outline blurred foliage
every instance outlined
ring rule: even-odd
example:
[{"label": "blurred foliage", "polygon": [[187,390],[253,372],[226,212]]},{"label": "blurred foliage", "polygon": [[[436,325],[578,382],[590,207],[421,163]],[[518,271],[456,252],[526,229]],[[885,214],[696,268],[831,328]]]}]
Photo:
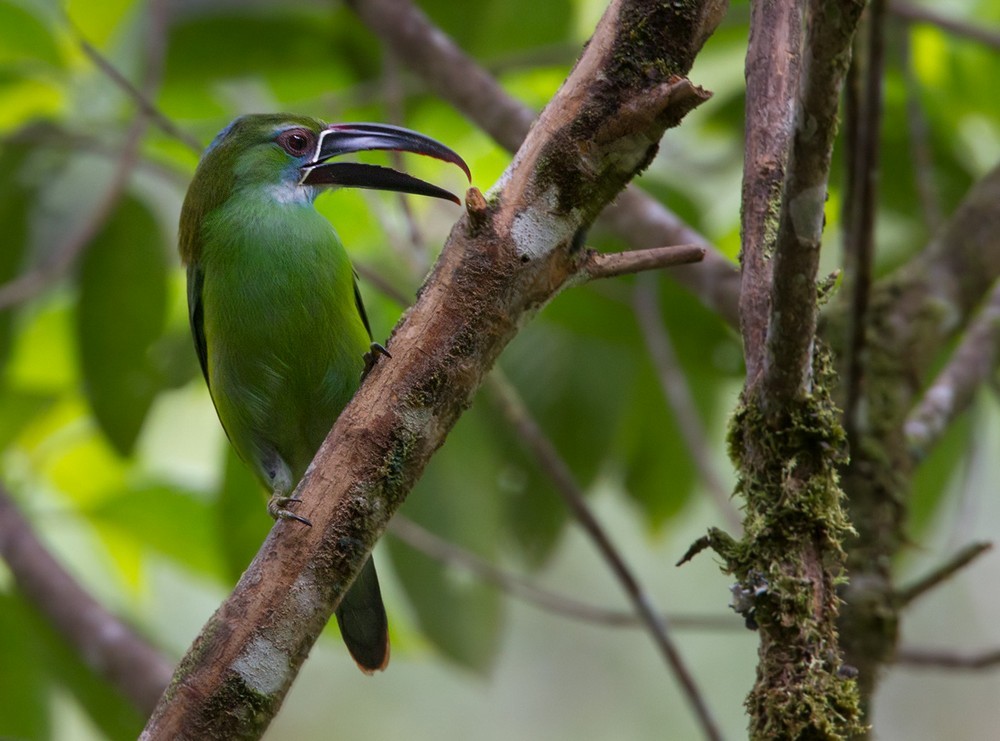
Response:
[{"label": "blurred foliage", "polygon": [[[47,511],[46,533],[65,560],[72,552],[78,575],[125,615],[138,615],[150,571],[167,567],[227,590],[249,562],[270,525],[258,486],[223,442],[188,339],[182,272],[174,248],[178,209],[198,154],[153,123],[119,202],[68,274],[54,276],[37,295],[0,310],[0,477],[33,519]],[[148,65],[149,8],[139,1],[0,0],[0,286],[56,260],[108,188],[136,107],[80,45],[84,38],[130,80],[139,81]],[[204,144],[235,115],[248,111],[291,110],[330,119],[393,120],[424,130],[462,153],[484,191],[500,174],[508,157],[407,72],[387,64],[375,40],[339,2],[171,2],[161,85],[149,94],[165,116]],[[575,288],[553,301],[513,342],[500,363],[584,489],[613,488],[652,538],[666,538],[671,524],[703,491],[631,310],[632,280]],[[883,273],[919,250],[932,234],[917,189],[928,186],[945,216],[1000,154],[1000,97],[981,93],[983,82],[1000,70],[1000,55],[931,26],[891,22],[886,94],[882,179],[878,269]],[[403,511],[426,528],[490,560],[530,570],[544,566],[568,529],[568,515],[545,474],[483,392],[436,458]],[[669,135],[641,184],[733,257],[737,252],[747,6],[734,1],[730,16],[699,58],[691,77],[716,95]],[[472,4],[424,0],[425,11],[530,107],[540,108],[556,89],[604,7],[600,0],[485,0]],[[68,692],[107,738],[134,737],[140,720],[84,668],[0,577],[0,736],[54,738],[49,715],[54,686]],[[388,606],[405,652],[418,631],[447,661],[484,673],[503,649],[505,600],[498,592],[389,538],[387,550],[416,625],[407,626],[400,604]],[[410,243],[409,226],[392,196],[345,191],[320,201],[355,259],[412,293],[458,212],[448,205],[414,200],[409,205],[429,256]],[[662,317],[716,448],[742,372],[737,336],[666,277],[662,278]],[[977,428],[966,420],[922,467],[916,516],[921,529],[933,520]],[[376,335],[387,336],[401,309],[368,284],[363,287]],[[969,18],[1000,22],[1000,1],[963,3]],[[418,162],[412,171],[438,181],[454,176],[432,162]],[[925,119],[927,141],[915,140],[910,105]],[[590,243],[604,250],[622,249],[615,240],[595,232]],[[829,230],[827,260],[839,262],[836,229]],[[932,172],[918,169],[917,150],[933,164]],[[839,203],[839,164],[830,203]]]}]

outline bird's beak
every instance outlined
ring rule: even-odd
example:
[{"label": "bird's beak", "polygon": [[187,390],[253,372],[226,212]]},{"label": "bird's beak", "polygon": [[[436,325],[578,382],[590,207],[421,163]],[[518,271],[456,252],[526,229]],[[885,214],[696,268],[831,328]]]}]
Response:
[{"label": "bird's beak", "polygon": [[369,123],[333,124],[320,133],[314,160],[301,168],[302,176],[300,181],[301,185],[331,185],[395,191],[446,199],[461,205],[461,200],[447,190],[391,168],[352,162],[327,162],[330,158],[349,153],[374,150],[392,150],[409,152],[430,156],[459,166],[471,181],[470,169],[460,156],[444,145],[415,131],[389,125]]}]

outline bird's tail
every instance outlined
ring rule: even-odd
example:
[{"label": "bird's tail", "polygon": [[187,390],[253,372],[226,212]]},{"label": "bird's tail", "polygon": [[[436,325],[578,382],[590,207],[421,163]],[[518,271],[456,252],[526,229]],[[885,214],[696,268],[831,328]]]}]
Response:
[{"label": "bird's tail", "polygon": [[349,651],[361,670],[368,674],[385,669],[389,661],[390,653],[387,618],[381,595],[373,559],[369,557],[357,578],[344,596],[336,612],[337,621],[344,641]]}]

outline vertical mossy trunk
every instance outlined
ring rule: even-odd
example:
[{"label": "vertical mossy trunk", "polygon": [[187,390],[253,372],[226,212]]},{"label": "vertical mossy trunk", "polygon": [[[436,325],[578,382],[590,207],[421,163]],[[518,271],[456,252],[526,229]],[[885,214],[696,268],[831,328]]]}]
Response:
[{"label": "vertical mossy trunk", "polygon": [[838,410],[828,390],[833,377],[827,352],[822,348],[814,354],[815,382],[810,392],[779,410],[766,409],[754,388],[747,389],[730,427],[729,452],[739,472],[738,492],[745,498],[745,535],[738,542],[714,530],[708,541],[725,560],[727,570],[737,576],[733,606],[745,616],[749,626],[759,628],[760,642],[757,681],[747,700],[752,739],[839,739],[863,732],[853,672],[843,664],[838,644],[839,586],[843,579],[845,556],[843,542],[853,531],[846,516],[838,471],[845,461],[845,437]]}]

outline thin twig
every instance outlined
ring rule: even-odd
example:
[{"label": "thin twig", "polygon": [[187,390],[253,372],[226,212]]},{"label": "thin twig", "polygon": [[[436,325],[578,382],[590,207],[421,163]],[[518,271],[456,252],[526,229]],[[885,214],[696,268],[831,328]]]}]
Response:
[{"label": "thin twig", "polygon": [[672,408],[685,446],[710,496],[731,530],[738,533],[742,528],[741,518],[732,501],[730,492],[710,459],[708,452],[712,447],[694,401],[690,386],[677,358],[667,329],[661,317],[657,279],[643,276],[637,283],[633,293],[633,309],[642,332],[649,355],[657,374],[663,394]]},{"label": "thin twig", "polygon": [[156,86],[150,84],[149,79],[140,87],[134,85],[77,30],[78,43],[86,56],[116,85],[130,98],[146,119],[153,123],[165,134],[183,143],[195,153],[200,153],[204,147],[193,135],[180,128],[153,103],[152,88]]},{"label": "thin twig", "polygon": [[959,670],[984,670],[997,668],[1000,664],[1000,648],[973,654],[963,655],[951,650],[941,649],[940,650],[908,647],[903,647],[897,653],[894,659],[894,663],[899,666],[922,669]]},{"label": "thin twig", "polygon": [[[78,152],[83,151],[94,154],[116,162],[121,156],[121,144],[88,134],[66,130],[53,126],[42,124],[24,127],[0,137],[0,144],[28,145],[58,151]],[[190,181],[190,171],[167,162],[140,156],[135,165],[135,170],[144,172],[174,187],[186,187]]]},{"label": "thin twig", "polygon": [[677,245],[615,253],[601,253],[594,251],[589,252],[582,271],[590,280],[607,278],[680,265],[700,262],[707,252],[702,245]]},{"label": "thin twig", "polygon": [[924,6],[920,6],[898,0],[894,0],[890,5],[890,12],[901,20],[912,23],[924,23],[935,26],[952,34],[973,40],[994,48],[1000,48],[1000,30],[985,26],[981,23],[975,23],[952,18]]},{"label": "thin twig", "polygon": [[929,387],[907,417],[904,427],[909,449],[916,460],[921,459],[929,453],[954,420],[969,407],[981,385],[994,375],[1000,362],[1000,281],[996,281],[986,303],[970,324],[948,363]]},{"label": "thin twig", "polygon": [[140,713],[147,714],[151,712],[173,673],[173,663],[135,633],[128,625],[106,610],[57,562],[38,538],[5,489],[0,486],[0,554],[6,563],[18,588],[38,611],[46,617],[62,637],[75,648],[76,652],[91,669],[114,685]]},{"label": "thin twig", "polygon": [[957,572],[988,551],[992,549],[992,542],[975,542],[966,546],[946,561],[908,586],[904,587],[897,591],[897,601],[900,606],[907,606],[915,600],[949,579]]},{"label": "thin twig", "polygon": [[707,737],[717,739],[722,738],[718,726],[670,634],[670,629],[663,617],[654,607],[651,598],[639,582],[606,531],[587,505],[583,494],[565,462],[531,416],[516,390],[497,368],[487,377],[487,383],[503,414],[518,432],[521,441],[537,460],[552,481],[563,500],[610,567],[675,675],[701,723]]},{"label": "thin twig", "polygon": [[[856,441],[859,407],[863,393],[866,337],[874,255],[874,235],[882,112],[882,84],[884,69],[884,34],[885,0],[870,0],[867,11],[867,33],[862,92],[859,96],[850,96],[847,100],[857,102],[849,108],[853,142],[849,154],[846,204],[849,214],[846,242],[851,307],[848,324],[848,338],[846,343],[844,419],[849,441]],[[857,68],[859,61],[855,58],[853,67]]]},{"label": "thin twig", "polygon": [[[645,622],[632,611],[615,610],[596,606],[543,589],[524,577],[504,571],[480,556],[440,537],[398,513],[389,524],[389,532],[410,546],[440,563],[467,571],[485,583],[544,611],[582,622],[617,628],[646,628]],[[672,615],[662,617],[676,629],[723,631],[744,630],[743,622],[728,615]]]}]

